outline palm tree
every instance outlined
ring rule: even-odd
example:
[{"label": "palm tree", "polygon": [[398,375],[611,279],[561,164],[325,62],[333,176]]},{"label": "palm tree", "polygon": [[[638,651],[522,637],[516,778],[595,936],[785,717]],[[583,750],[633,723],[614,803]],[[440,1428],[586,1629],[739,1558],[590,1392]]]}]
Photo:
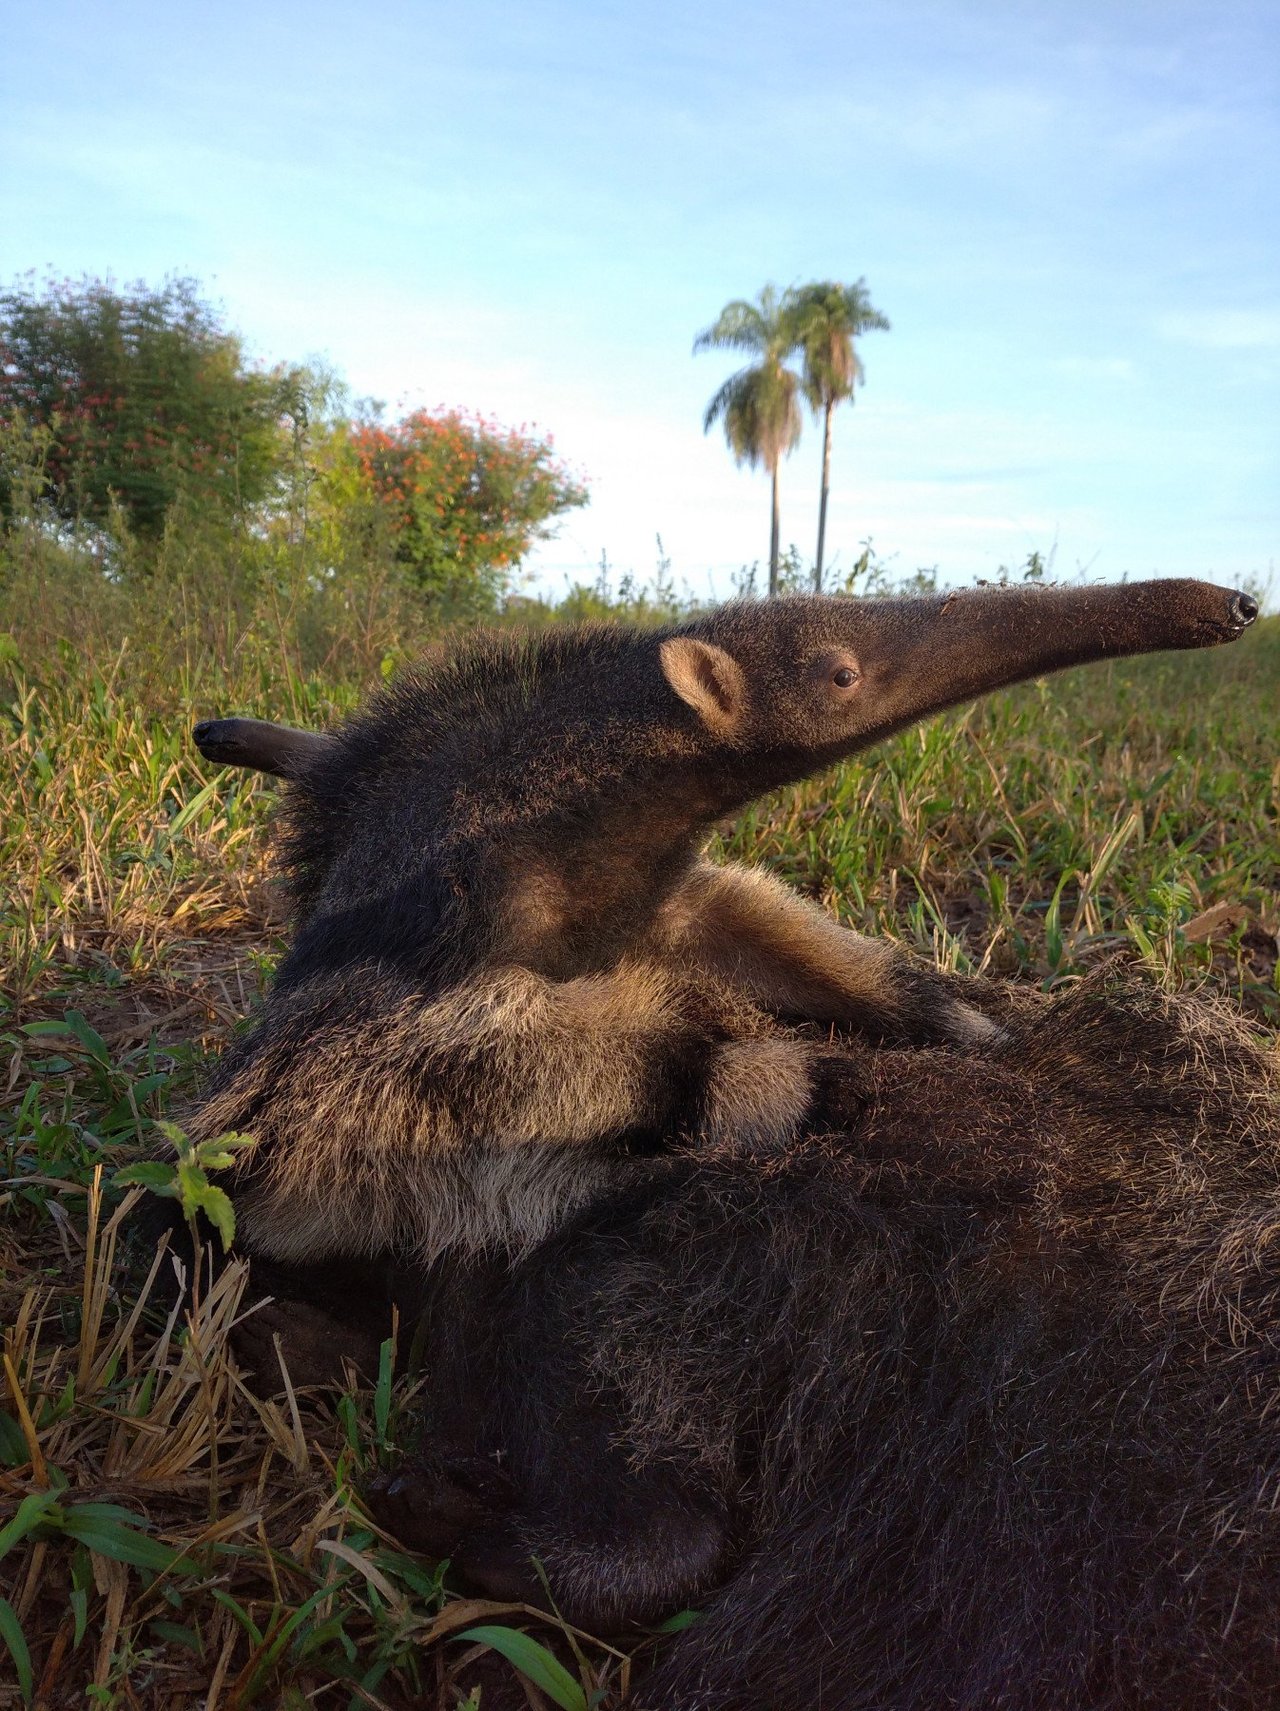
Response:
[{"label": "palm tree", "polygon": [[804,359],[803,389],[814,414],[824,415],[824,439],[818,536],[814,578],[815,593],[821,590],[830,474],[832,415],[836,403],[853,397],[855,384],[865,377],[853,342],[868,330],[889,330],[889,320],[871,304],[864,278],[850,286],[828,281],[791,289],[783,299],[782,310]]},{"label": "palm tree", "polygon": [[770,549],[769,594],[775,596],[778,588],[780,532],[778,469],[781,457],[792,450],[800,437],[802,422],[798,399],[801,379],[785,362],[797,347],[795,324],[773,285],[763,288],[756,303],[738,299],[726,305],[715,324],[699,334],[694,343],[694,353],[709,348],[741,350],[758,359],[727,379],[705,409],[704,430],[709,431],[717,419],[723,420],[726,439],[738,463],[768,468],[772,483],[772,520]]}]

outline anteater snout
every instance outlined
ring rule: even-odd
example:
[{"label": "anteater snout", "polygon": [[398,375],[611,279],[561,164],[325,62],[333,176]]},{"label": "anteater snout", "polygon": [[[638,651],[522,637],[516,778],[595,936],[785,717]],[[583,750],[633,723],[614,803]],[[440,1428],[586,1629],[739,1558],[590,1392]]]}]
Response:
[{"label": "anteater snout", "polygon": [[207,720],[196,724],[193,731],[194,740],[199,751],[204,758],[218,762],[233,764],[241,759],[240,745],[235,740],[236,720]]},{"label": "anteater snout", "polygon": [[1241,628],[1246,627],[1256,619],[1259,613],[1259,603],[1251,594],[1241,591],[1233,594],[1229,602],[1230,621]]}]

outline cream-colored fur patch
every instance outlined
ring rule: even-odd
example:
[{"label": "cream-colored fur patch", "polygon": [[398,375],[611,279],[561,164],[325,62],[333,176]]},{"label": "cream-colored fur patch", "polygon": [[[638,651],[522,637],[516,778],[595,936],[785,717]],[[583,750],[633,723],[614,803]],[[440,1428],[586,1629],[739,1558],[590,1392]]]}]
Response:
[{"label": "cream-colored fur patch", "polygon": [[708,1084],[705,1125],[710,1140],[730,1140],[760,1148],[782,1148],[795,1133],[810,1100],[812,1049],[799,1040],[780,1037],[729,1042],[719,1050]]},{"label": "cream-colored fur patch", "polygon": [[[247,1168],[258,1173],[243,1196],[245,1225],[257,1250],[283,1259],[316,1258],[406,1242],[428,1255],[456,1243],[473,1250],[534,1241],[623,1167],[590,1144],[607,1143],[647,1115],[665,1066],[686,1030],[690,991],[652,963],[631,963],[612,972],[557,983],[518,967],[501,968],[432,1000],[407,999],[392,1016],[328,1025],[318,1016],[305,1053],[261,1051],[234,1082],[206,1101],[190,1127],[198,1137],[247,1128],[268,1143]],[[736,1105],[753,1119],[764,1098],[738,1095]],[[726,1029],[744,1027],[740,1007],[726,1006]],[[705,1012],[711,1000],[699,989],[698,1006]]]},{"label": "cream-colored fur patch", "polygon": [[671,956],[690,960],[695,968],[738,987],[766,1009],[832,1023],[854,1020],[871,1008],[893,1009],[892,970],[900,959],[892,946],[839,925],[820,907],[800,897],[766,871],[734,865],[719,866],[705,860],[698,863],[676,896],[668,902],[657,925],[657,940]]},{"label": "cream-colored fur patch", "polygon": [[283,1181],[273,1176],[238,1201],[241,1227],[256,1250],[286,1262],[298,1263],[389,1247],[414,1254],[428,1265],[447,1251],[472,1253],[525,1252],[555,1231],[574,1211],[608,1188],[623,1186],[636,1164],[573,1144],[516,1148],[479,1142],[429,1160],[420,1155],[384,1149],[362,1169],[326,1183],[315,1176],[305,1183],[293,1172]]}]

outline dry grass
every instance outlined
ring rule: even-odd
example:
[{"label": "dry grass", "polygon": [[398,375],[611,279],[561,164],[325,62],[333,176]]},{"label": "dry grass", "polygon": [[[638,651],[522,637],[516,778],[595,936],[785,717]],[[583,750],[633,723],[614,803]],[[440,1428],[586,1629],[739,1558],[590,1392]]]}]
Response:
[{"label": "dry grass", "polygon": [[[354,1490],[369,1460],[389,1444],[400,1404],[385,1378],[377,1390],[321,1400],[296,1393],[284,1368],[281,1395],[262,1400],[243,1384],[228,1342],[241,1305],[245,1269],[231,1264],[182,1314],[153,1305],[156,1281],[170,1262],[164,1251],[153,1255],[142,1283],[122,1294],[117,1245],[137,1190],[105,1212],[100,1167],[89,1184],[82,1219],[51,1200],[58,1241],[15,1242],[4,1293],[5,1375],[9,1399],[0,1483],[5,1523],[4,1591],[21,1638],[0,1703],[139,1705],[150,1707],[455,1703],[452,1680],[471,1658],[447,1638],[486,1620],[541,1617],[523,1608],[445,1598],[439,1575],[380,1536],[362,1512]],[[619,1673],[608,1652],[595,1647],[600,1664],[584,1664],[588,1692]]]},{"label": "dry grass", "polygon": [[[154,1122],[189,1096],[205,1053],[246,1016],[269,971],[281,924],[264,851],[270,792],[257,781],[206,770],[186,738],[193,715],[233,709],[321,724],[352,703],[356,686],[212,670],[144,706],[131,686],[127,657],[100,662],[54,656],[10,664],[0,772],[0,911],[3,1264],[4,1382],[0,1413],[0,1705],[189,1707],[453,1704],[460,1667],[484,1646],[456,1638],[477,1625],[528,1626],[523,1613],[451,1598],[436,1571],[377,1534],[358,1503],[360,1476],[388,1451],[409,1398],[389,1383],[321,1398],[283,1391],[264,1403],[244,1387],[228,1345],[243,1279],[232,1265],[183,1318],[163,1308],[166,1253],[123,1268],[120,1231],[135,1194],[113,1184],[114,1171],[154,1145]],[[1120,950],[1170,982],[1210,980],[1265,1026],[1280,1019],[1276,933],[1279,927],[1280,623],[1272,621],[1223,654],[1137,662],[1025,689],[901,739],[878,758],[773,802],[744,821],[733,850],[767,861],[857,924],[897,934],[928,956],[1052,986]],[[541,1703],[617,1699],[628,1667],[618,1654],[561,1636],[542,1623],[569,1672],[550,1678]]]}]

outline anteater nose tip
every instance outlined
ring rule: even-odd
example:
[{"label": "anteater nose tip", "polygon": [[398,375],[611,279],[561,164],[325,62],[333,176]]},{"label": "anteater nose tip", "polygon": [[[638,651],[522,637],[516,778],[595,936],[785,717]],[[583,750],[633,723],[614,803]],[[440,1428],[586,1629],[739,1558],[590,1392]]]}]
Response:
[{"label": "anteater nose tip", "polygon": [[1256,598],[1245,592],[1237,592],[1230,602],[1233,621],[1243,626],[1250,624],[1257,618],[1259,611],[1259,604]]}]

